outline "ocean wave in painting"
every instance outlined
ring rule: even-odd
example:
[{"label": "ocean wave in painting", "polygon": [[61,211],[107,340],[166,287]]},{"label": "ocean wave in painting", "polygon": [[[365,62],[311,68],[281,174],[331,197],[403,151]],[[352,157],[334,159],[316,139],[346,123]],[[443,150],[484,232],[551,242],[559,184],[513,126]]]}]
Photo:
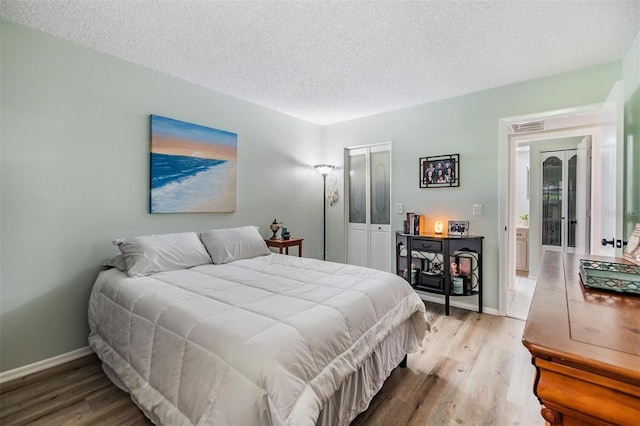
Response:
[{"label": "ocean wave in painting", "polygon": [[[155,172],[156,162],[152,161],[154,172],[152,181],[151,202],[151,213],[159,213],[212,212],[235,211],[236,207],[235,187],[236,183],[236,163],[232,161],[211,160],[194,157],[183,157],[179,159],[171,159],[170,164],[159,164],[163,168],[160,174]],[[181,156],[171,156],[153,153],[154,156],[175,157]],[[176,166],[176,162],[183,163]]]},{"label": "ocean wave in painting", "polygon": [[151,188],[156,189],[171,183],[181,181],[207,170],[223,162],[222,160],[204,158],[188,156],[159,154],[151,152],[152,173]]}]

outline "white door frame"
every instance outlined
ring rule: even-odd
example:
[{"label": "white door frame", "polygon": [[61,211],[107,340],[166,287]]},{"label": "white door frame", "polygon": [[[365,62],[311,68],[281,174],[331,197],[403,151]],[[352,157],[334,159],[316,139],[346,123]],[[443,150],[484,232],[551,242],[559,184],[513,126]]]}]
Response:
[{"label": "white door frame", "polygon": [[[593,158],[600,158],[600,126],[590,126],[559,129],[548,131],[519,134],[510,134],[510,126],[513,124],[541,120],[557,119],[565,117],[599,112],[604,104],[594,104],[584,106],[513,117],[504,118],[499,120],[499,178],[498,182],[499,200],[499,219],[498,223],[499,247],[499,303],[498,307],[499,315],[507,315],[508,283],[515,279],[515,232],[510,232],[516,228],[515,217],[515,199],[514,195],[516,178],[515,171],[517,145],[519,141],[552,139],[566,137],[592,135],[592,142]],[[591,206],[598,205],[600,190],[593,185],[599,185],[600,179],[600,172],[599,165],[595,164],[592,168],[592,193]],[[592,216],[592,224],[596,219]],[[592,237],[597,233],[591,232]]]}]

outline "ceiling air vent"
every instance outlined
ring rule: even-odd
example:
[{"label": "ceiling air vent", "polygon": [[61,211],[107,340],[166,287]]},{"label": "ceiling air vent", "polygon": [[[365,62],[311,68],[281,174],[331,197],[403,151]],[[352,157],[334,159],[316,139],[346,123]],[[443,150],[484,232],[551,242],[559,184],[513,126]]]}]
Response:
[{"label": "ceiling air vent", "polygon": [[520,133],[545,130],[545,124],[543,119],[538,121],[534,121],[528,122],[518,123],[511,125],[512,129],[515,133]]}]

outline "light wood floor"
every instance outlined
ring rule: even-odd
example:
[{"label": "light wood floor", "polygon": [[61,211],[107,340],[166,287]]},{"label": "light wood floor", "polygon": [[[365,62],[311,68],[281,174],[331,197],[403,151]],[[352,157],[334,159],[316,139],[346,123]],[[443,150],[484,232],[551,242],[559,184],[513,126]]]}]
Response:
[{"label": "light wood floor", "polygon": [[[544,423],[539,413],[539,405],[532,392],[534,373],[527,350],[520,344],[525,321],[452,308],[450,317],[443,316],[443,305],[426,303],[432,331],[425,341],[422,352],[409,355],[407,369],[395,369],[367,410],[355,419],[352,425],[493,425],[500,426],[517,425],[536,426]],[[27,424],[56,425],[68,424],[141,425],[151,424],[138,409],[126,393],[114,386],[105,376],[95,354],[55,368],[0,385],[0,425]]]}]

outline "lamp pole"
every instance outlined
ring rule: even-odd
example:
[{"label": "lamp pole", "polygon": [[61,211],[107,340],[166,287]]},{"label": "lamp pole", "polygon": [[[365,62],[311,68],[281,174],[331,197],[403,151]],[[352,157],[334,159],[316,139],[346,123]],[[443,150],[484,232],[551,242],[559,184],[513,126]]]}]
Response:
[{"label": "lamp pole", "polygon": [[322,173],[323,179],[323,261],[326,260],[326,181],[327,173]]},{"label": "lamp pole", "polygon": [[318,164],[313,167],[323,176],[323,254],[322,259],[326,261],[326,181],[327,175],[337,166],[325,164]]}]

